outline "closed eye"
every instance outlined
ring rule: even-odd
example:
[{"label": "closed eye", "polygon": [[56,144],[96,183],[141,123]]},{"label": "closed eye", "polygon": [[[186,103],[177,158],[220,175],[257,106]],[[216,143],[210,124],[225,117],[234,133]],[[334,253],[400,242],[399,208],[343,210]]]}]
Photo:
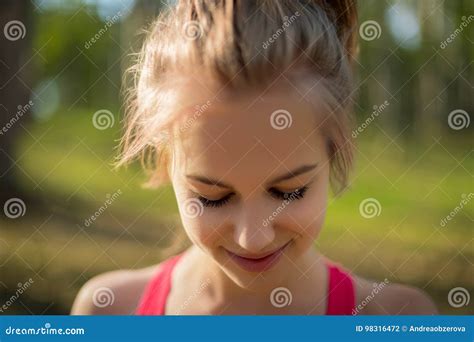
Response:
[{"label": "closed eye", "polygon": [[299,199],[303,198],[308,188],[309,187],[305,186],[303,187],[295,190],[291,192],[283,192],[275,188],[271,188],[270,187],[269,192],[274,198],[282,200],[288,200],[290,201]]},{"label": "closed eye", "polygon": [[214,208],[223,206],[224,205],[229,201],[234,194],[235,193],[229,193],[229,194],[220,199],[216,200],[211,200],[206,198],[202,196],[198,196],[198,200],[202,203],[204,207],[214,207]]},{"label": "closed eye", "polygon": [[[270,188],[268,191],[272,197],[281,200],[286,200],[290,201],[297,200],[303,198],[309,186],[305,186],[290,192],[284,192],[279,190],[275,188]],[[198,200],[202,203],[204,207],[209,207],[216,208],[221,207],[228,203],[230,199],[234,196],[234,193],[230,193],[220,199],[214,200],[209,199],[203,196],[197,196]]]}]

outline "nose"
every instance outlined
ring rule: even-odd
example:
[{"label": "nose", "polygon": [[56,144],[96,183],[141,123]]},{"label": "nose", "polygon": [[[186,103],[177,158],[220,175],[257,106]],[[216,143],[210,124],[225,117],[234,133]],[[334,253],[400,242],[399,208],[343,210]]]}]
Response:
[{"label": "nose", "polygon": [[249,204],[243,206],[242,210],[239,212],[239,216],[236,222],[234,232],[234,240],[241,248],[250,253],[258,253],[266,250],[268,246],[272,243],[275,237],[275,232],[272,223],[264,225],[265,216],[261,214],[265,210],[259,210],[257,206]]}]

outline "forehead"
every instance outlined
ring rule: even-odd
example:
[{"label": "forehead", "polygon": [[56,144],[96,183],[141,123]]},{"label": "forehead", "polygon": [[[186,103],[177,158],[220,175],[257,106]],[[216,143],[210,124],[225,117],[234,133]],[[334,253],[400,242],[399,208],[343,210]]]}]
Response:
[{"label": "forehead", "polygon": [[324,144],[318,128],[318,116],[313,105],[301,100],[301,97],[287,91],[277,90],[263,94],[253,95],[246,94],[234,98],[230,97],[216,101],[201,100],[197,103],[208,105],[196,107],[178,120],[174,129],[177,137],[174,148],[176,167],[180,167],[180,174],[197,174],[235,183],[242,179],[252,179],[260,182],[276,174],[285,173],[303,165],[322,161],[324,153]]}]

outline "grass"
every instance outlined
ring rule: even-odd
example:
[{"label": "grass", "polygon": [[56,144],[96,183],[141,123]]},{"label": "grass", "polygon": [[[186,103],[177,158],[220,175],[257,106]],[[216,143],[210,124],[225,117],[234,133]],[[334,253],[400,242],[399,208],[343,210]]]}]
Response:
[{"label": "grass", "polygon": [[[55,116],[47,122],[37,122],[28,127],[29,132],[19,142],[17,151],[20,180],[25,192],[42,199],[43,204],[20,219],[7,221],[8,227],[2,230],[0,259],[5,271],[5,287],[14,288],[19,280],[26,281],[33,273],[38,281],[21,299],[25,303],[13,305],[10,313],[42,313],[67,313],[78,288],[93,275],[112,269],[142,267],[160,260],[170,253],[163,248],[172,244],[177,233],[178,213],[173,191],[170,187],[154,190],[143,189],[141,185],[145,179],[137,166],[118,171],[112,170],[113,148],[119,137],[118,125],[100,132],[92,124],[92,112],[79,111]],[[429,140],[422,144],[411,144],[382,135],[366,135],[358,143],[358,161],[351,188],[340,198],[331,197],[327,212],[325,226],[315,245],[325,254],[360,275],[379,281],[385,279],[421,287],[431,295],[443,314],[473,314],[473,305],[453,309],[446,301],[450,289],[461,285],[474,294],[472,232],[473,204],[469,203],[443,228],[439,221],[453,210],[470,190],[473,161],[470,157],[471,144],[453,136]],[[107,197],[120,189],[122,193],[91,227],[84,227],[84,220],[104,204]],[[365,218],[360,214],[359,205],[365,198],[374,198],[380,203],[381,213],[373,218]]]}]

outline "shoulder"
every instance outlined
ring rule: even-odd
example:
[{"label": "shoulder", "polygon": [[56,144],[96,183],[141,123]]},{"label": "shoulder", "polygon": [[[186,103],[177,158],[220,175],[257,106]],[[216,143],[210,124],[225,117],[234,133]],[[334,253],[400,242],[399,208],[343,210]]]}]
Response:
[{"label": "shoulder", "polygon": [[387,279],[381,282],[375,282],[359,277],[354,277],[357,296],[356,297],[356,306],[355,310],[357,314],[374,315],[431,315],[438,314],[437,308],[430,297],[426,293],[420,289],[415,287],[394,283],[390,283]]},{"label": "shoulder", "polygon": [[134,313],[138,305],[142,294],[147,284],[151,279],[154,274],[160,270],[162,264],[158,264],[150,267],[134,270],[118,270],[109,272],[93,277],[83,285],[75,299],[71,312],[72,315],[129,315]]}]

